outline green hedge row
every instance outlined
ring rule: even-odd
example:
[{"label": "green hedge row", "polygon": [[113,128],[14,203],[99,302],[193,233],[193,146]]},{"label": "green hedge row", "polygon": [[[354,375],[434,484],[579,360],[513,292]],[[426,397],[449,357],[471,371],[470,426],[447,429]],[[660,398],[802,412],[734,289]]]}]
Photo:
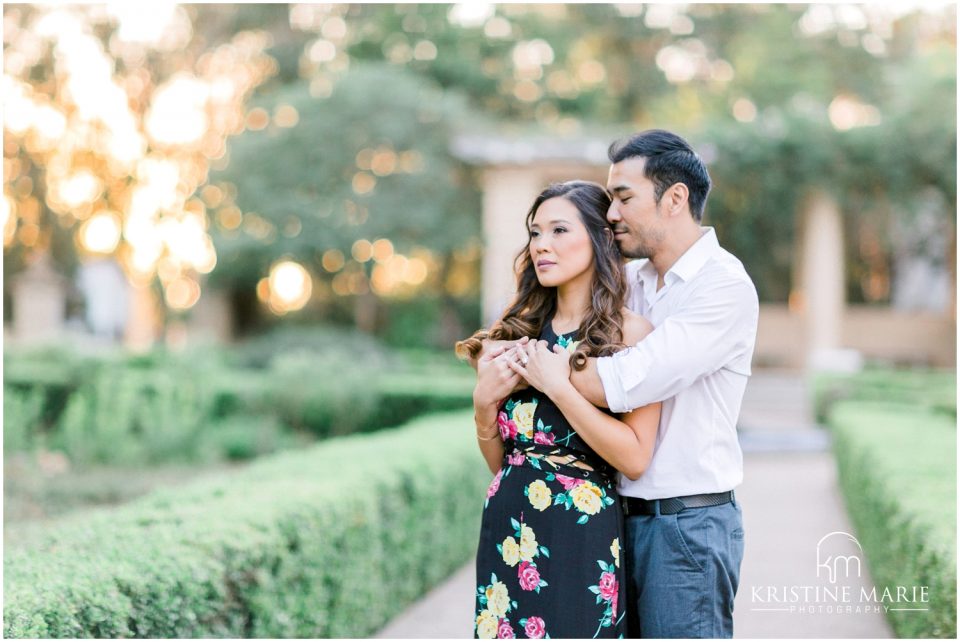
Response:
[{"label": "green hedge row", "polygon": [[[300,352],[279,353],[266,367],[233,367],[218,355],[190,359],[155,355],[148,358],[81,358],[71,354],[62,359],[5,355],[4,402],[4,447],[8,452],[43,449],[63,451],[75,463],[149,463],[249,458],[316,439],[381,429],[433,411],[470,406],[473,376],[467,367],[452,363],[450,367],[406,367],[402,360],[386,360],[371,355],[356,360],[350,351],[328,351],[324,353]],[[258,350],[247,356],[250,362],[262,357]]]},{"label": "green hedge row", "polygon": [[815,406],[814,410],[818,423],[826,423],[832,404],[845,399],[869,401],[893,401],[908,404],[956,418],[957,394],[955,372],[936,370],[893,370],[876,368],[868,369],[853,376],[844,374],[821,374],[814,379]]},{"label": "green hedge row", "polygon": [[948,415],[917,404],[876,401],[840,401],[832,407],[828,420],[833,432],[841,486],[860,542],[868,558],[874,582],[881,591],[884,586],[928,586],[930,599],[929,611],[888,612],[887,617],[899,638],[955,638],[957,606],[956,541],[957,500],[956,475],[957,432],[955,420]]},{"label": "green hedge row", "polygon": [[331,440],[304,450],[261,459],[239,472],[207,478],[184,487],[156,492],[125,506],[65,520],[26,547],[4,552],[4,635],[17,638],[108,637],[363,637],[371,634],[469,558],[476,548],[484,489],[491,477],[475,447],[470,412],[428,416],[396,430]]}]

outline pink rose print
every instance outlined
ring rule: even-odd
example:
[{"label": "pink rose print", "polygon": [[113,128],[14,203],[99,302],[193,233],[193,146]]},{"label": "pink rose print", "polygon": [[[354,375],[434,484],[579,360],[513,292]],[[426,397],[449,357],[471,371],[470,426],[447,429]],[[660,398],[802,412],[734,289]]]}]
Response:
[{"label": "pink rose print", "polygon": [[537,568],[526,561],[522,561],[518,571],[519,582],[522,589],[528,591],[534,591],[540,584],[540,576]]},{"label": "pink rose print", "polygon": [[528,638],[533,639],[540,639],[544,637],[545,631],[545,624],[542,618],[533,616],[527,619],[525,627],[525,633]]},{"label": "pink rose print", "polygon": [[537,431],[534,436],[534,442],[538,444],[553,445],[554,443],[554,437],[552,433],[541,432]]},{"label": "pink rose print", "polygon": [[517,434],[517,428],[515,422],[509,418],[504,411],[499,412],[497,422],[501,437],[505,441],[510,438],[515,438]]},{"label": "pink rose print", "polygon": [[577,479],[563,475],[557,474],[556,478],[563,486],[565,490],[570,490],[584,483],[583,480]]},{"label": "pink rose print", "polygon": [[611,602],[612,614],[612,618],[615,622],[617,616],[618,600],[618,589],[613,594]]},{"label": "pink rose print", "polygon": [[599,583],[600,595],[602,599],[609,601],[617,595],[618,591],[618,583],[615,574],[611,572],[605,572],[601,575]]},{"label": "pink rose print", "polygon": [[488,488],[487,493],[487,497],[488,499],[494,496],[498,490],[503,472],[502,468],[496,475],[491,482]]},{"label": "pink rose print", "polygon": [[500,621],[498,629],[498,639],[513,639],[516,637],[512,627],[511,626],[508,619],[504,619]]},{"label": "pink rose print", "polygon": [[525,459],[524,455],[520,451],[515,451],[509,455],[508,454],[507,461],[508,465],[522,465]]}]

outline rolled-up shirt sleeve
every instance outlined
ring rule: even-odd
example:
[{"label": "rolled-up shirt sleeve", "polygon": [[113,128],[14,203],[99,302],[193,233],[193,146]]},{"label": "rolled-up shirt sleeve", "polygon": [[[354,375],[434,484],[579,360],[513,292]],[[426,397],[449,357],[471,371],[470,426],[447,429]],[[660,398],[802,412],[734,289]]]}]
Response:
[{"label": "rolled-up shirt sleeve", "polygon": [[756,291],[752,283],[734,275],[724,275],[718,278],[703,279],[682,305],[639,343],[610,357],[597,359],[597,369],[610,411],[621,413],[672,397],[703,376],[727,367],[746,375],[750,374],[749,362],[755,340],[759,306]]}]

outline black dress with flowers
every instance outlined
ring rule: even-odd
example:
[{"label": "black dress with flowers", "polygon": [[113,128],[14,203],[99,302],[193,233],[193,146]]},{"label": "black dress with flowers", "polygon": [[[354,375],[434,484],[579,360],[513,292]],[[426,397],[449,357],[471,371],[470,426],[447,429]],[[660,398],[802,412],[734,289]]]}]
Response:
[{"label": "black dress with flowers", "polygon": [[[577,434],[549,398],[532,387],[512,394],[500,409],[498,423],[505,450],[503,465],[489,486],[483,514],[477,558],[477,585],[474,633],[476,638],[623,638],[627,624],[619,605],[624,605],[625,589],[620,561],[623,518],[615,487],[615,472]],[[575,333],[556,335],[548,321],[539,338],[572,351],[576,346]]]}]

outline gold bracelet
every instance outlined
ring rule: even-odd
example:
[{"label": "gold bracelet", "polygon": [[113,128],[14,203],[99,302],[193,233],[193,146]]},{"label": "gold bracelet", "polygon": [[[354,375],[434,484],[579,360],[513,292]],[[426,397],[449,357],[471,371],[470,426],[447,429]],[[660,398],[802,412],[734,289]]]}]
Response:
[{"label": "gold bracelet", "polygon": [[476,433],[476,438],[480,441],[489,441],[497,438],[500,437],[499,430],[492,435],[488,437],[482,437],[481,438],[480,433]]}]

